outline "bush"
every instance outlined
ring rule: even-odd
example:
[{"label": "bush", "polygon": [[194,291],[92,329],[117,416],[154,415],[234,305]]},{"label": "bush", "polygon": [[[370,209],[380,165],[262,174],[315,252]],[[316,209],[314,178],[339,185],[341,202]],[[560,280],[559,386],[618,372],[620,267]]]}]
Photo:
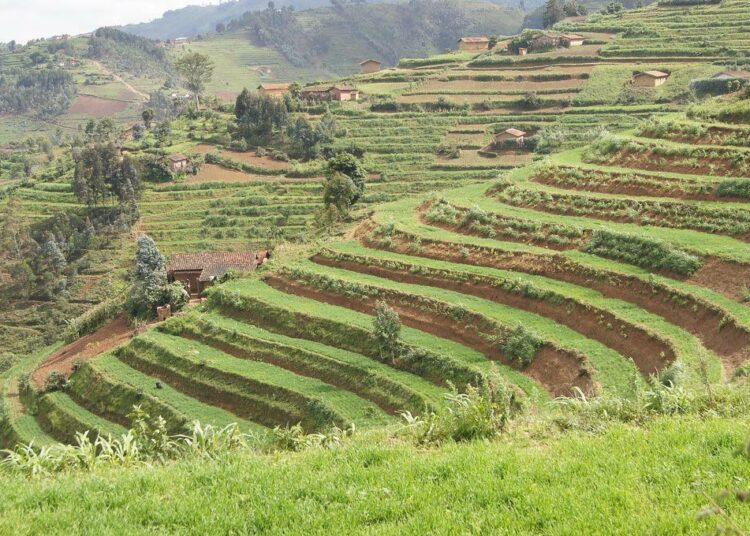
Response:
[{"label": "bush", "polygon": [[45,380],[44,389],[45,392],[49,392],[58,391],[64,390],[67,385],[67,380],[64,374],[58,371],[51,371]]},{"label": "bush", "polygon": [[662,241],[638,236],[621,234],[603,230],[598,230],[592,233],[591,239],[585,248],[585,252],[604,257],[619,260],[651,270],[667,270],[682,275],[689,275],[695,272],[702,264],[700,259],[683,251],[677,249]]},{"label": "bush", "polygon": [[445,402],[437,411],[431,412],[423,418],[417,417],[408,412],[402,412],[402,416],[407,423],[406,430],[411,433],[419,444],[438,444],[447,441],[467,441],[493,438],[500,434],[514,417],[523,411],[525,405],[521,392],[504,382],[497,374],[492,373],[487,389],[468,385],[465,393],[460,393],[455,390],[445,395]]},{"label": "bush", "polygon": [[531,331],[528,330],[519,324],[506,340],[502,346],[503,352],[509,360],[517,362],[523,366],[527,366],[532,363],[538,350],[544,345],[544,341]]},{"label": "bush", "polygon": [[376,305],[376,315],[373,321],[373,335],[377,341],[380,359],[386,362],[393,362],[398,355],[400,350],[399,338],[401,329],[401,323],[398,313],[391,308],[385,301],[378,301]]}]

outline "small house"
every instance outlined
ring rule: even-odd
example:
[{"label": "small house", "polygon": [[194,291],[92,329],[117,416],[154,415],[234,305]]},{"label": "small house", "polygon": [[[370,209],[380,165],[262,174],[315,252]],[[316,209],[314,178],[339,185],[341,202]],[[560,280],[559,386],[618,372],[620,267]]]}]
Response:
[{"label": "small house", "polygon": [[493,142],[496,147],[501,147],[505,145],[509,141],[514,141],[521,147],[524,143],[526,132],[514,128],[510,128],[494,135]]},{"label": "small house", "polygon": [[174,39],[173,38],[172,44],[175,45],[183,45],[188,44],[190,43],[190,39],[186,37],[179,37]]},{"label": "small house", "polygon": [[633,78],[633,85],[639,87],[658,87],[666,82],[670,75],[669,73],[653,70],[647,71],[636,73]]},{"label": "small house", "polygon": [[750,71],[734,70],[724,71],[713,76],[712,79],[720,79],[724,80],[729,79],[743,79],[750,80]]},{"label": "small house", "polygon": [[180,281],[191,297],[199,297],[203,291],[217,281],[222,279],[231,270],[242,272],[247,272],[255,270],[257,266],[264,264],[270,257],[270,252],[264,250],[255,252],[207,252],[172,255],[167,266],[167,277],[170,282]]},{"label": "small house", "polygon": [[359,98],[359,93],[358,89],[352,86],[346,85],[335,85],[330,89],[331,99],[338,101],[357,101]]},{"label": "small house", "polygon": [[182,154],[176,154],[167,156],[164,160],[170,170],[174,173],[185,173],[189,172],[192,168],[192,163],[188,157]]},{"label": "small house", "polygon": [[480,37],[463,37],[458,40],[458,49],[464,51],[480,51],[489,49],[489,38],[482,36]]},{"label": "small house", "polygon": [[560,43],[560,39],[559,37],[544,33],[538,33],[528,41],[528,49],[532,51],[542,51],[558,47]]},{"label": "small house", "polygon": [[342,101],[357,101],[359,98],[359,90],[353,86],[345,85],[318,85],[316,86],[308,86],[302,89],[300,93],[303,99],[319,101],[329,100]]},{"label": "small house", "polygon": [[577,34],[564,34],[560,36],[560,44],[564,46],[569,47],[582,46],[584,41],[584,37]]},{"label": "small house", "polygon": [[518,50],[518,55],[523,56],[527,55],[528,53],[528,49],[524,47],[519,47]]},{"label": "small house", "polygon": [[382,62],[375,60],[371,59],[367,59],[359,63],[360,65],[361,73],[364,74],[374,73],[380,71],[382,66]]},{"label": "small house", "polygon": [[307,86],[301,89],[300,94],[304,100],[330,100],[331,96],[332,85],[314,85],[312,86]]},{"label": "small house", "polygon": [[257,87],[257,91],[262,94],[268,95],[274,97],[282,98],[289,91],[290,83],[262,83]]}]

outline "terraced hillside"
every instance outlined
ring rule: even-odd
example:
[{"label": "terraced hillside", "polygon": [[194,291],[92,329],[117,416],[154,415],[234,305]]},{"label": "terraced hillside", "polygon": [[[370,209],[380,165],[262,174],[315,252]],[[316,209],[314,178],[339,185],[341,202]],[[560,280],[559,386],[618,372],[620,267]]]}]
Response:
[{"label": "terraced hillside", "polygon": [[[330,109],[344,135],[334,145],[361,149],[370,175],[358,225],[346,235],[311,244],[310,224],[320,199],[322,162],[290,163],[214,147],[219,132],[204,132],[205,124],[175,123],[192,136],[177,141],[171,150],[221,153],[222,159],[181,183],[149,185],[142,202],[140,228],[155,238],[165,253],[254,247],[286,237],[300,245],[280,247],[272,262],[252,276],[213,287],[204,303],[77,367],[65,392],[44,393],[30,374],[45,360],[44,352],[4,374],[5,440],[68,439],[73,428],[117,432],[135,403],[164,416],[172,432],[183,429],[192,418],[221,424],[236,421],[248,431],[299,423],[309,432],[335,426],[378,427],[395,423],[400,409],[418,413],[436,405],[450,386],[485,385],[495,371],[538,406],[557,396],[634,395],[654,375],[680,376],[687,385],[712,385],[746,373],[750,335],[749,291],[744,282],[750,268],[748,195],[750,191],[747,98],[740,93],[683,108],[691,97],[686,82],[718,73],[743,53],[741,38],[703,58],[631,46],[625,22],[671,28],[677,43],[682,26],[669,26],[685,8],[653,7],[571,26],[589,41],[580,48],[522,55],[451,53],[423,60],[403,60],[401,68],[354,78],[369,99]],[[403,325],[396,353],[386,357],[372,329],[376,304],[383,300],[395,310]],[[492,157],[482,153],[492,133],[512,127],[538,134],[545,150],[506,150]],[[70,189],[38,183],[19,187],[30,213],[51,214],[55,204],[72,203]],[[689,24],[731,25],[747,2],[736,1],[721,8],[690,8]],[[634,70],[665,69],[672,74],[665,85],[636,92],[628,83]]]}]

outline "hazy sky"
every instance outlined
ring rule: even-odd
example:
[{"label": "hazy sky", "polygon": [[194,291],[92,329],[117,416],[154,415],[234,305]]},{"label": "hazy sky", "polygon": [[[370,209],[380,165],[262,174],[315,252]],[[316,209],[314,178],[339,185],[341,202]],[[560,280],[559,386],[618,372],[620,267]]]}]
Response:
[{"label": "hazy sky", "polygon": [[73,34],[87,32],[103,26],[149,21],[160,16],[164,11],[188,5],[218,3],[204,0],[19,0],[0,0],[0,42],[7,42],[14,39],[19,42],[25,42],[30,39],[65,33]]}]

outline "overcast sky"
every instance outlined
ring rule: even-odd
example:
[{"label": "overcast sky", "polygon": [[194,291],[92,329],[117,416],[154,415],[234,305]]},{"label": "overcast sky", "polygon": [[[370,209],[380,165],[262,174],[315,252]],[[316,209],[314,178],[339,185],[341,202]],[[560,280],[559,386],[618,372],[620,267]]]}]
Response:
[{"label": "overcast sky", "polygon": [[73,34],[87,32],[106,25],[114,25],[149,21],[160,16],[164,11],[188,5],[218,3],[204,0],[18,0],[0,0],[0,42],[16,41],[25,42],[30,39],[65,33]]}]

